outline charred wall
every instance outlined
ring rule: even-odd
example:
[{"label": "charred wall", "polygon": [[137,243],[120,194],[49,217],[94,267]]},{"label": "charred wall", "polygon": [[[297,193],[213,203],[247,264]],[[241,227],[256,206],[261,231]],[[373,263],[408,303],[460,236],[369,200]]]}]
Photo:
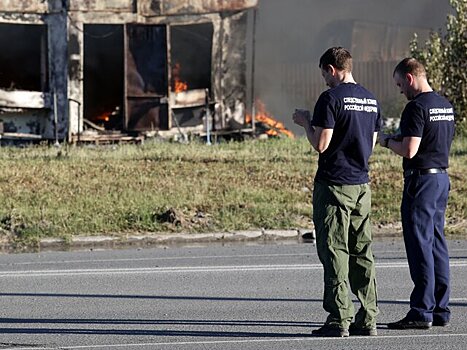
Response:
[{"label": "charred wall", "polygon": [[49,8],[54,9],[58,4],[61,8],[61,4],[57,1],[23,0],[2,0],[0,3],[0,12],[4,12],[4,13],[8,12],[13,13],[15,12],[20,13],[45,13],[49,11]]},{"label": "charred wall", "polygon": [[133,12],[136,6],[136,0],[69,0],[69,11],[76,11],[97,12],[101,11],[106,12]]},{"label": "charred wall", "polygon": [[241,12],[225,18],[222,24],[222,47],[221,51],[222,61],[221,75],[220,79],[221,83],[221,93],[224,97],[224,115],[229,127],[236,129],[243,127],[244,121],[247,90],[246,71],[247,71],[246,58],[246,50],[247,16],[247,12]]},{"label": "charred wall", "polygon": [[46,21],[48,29],[48,52],[49,70],[50,92],[53,97],[53,103],[51,112],[46,116],[48,118],[44,127],[43,137],[50,139],[58,139],[62,140],[67,138],[67,134],[69,121],[68,104],[67,76],[68,64],[67,41],[67,18],[65,12],[59,12],[47,16]]},{"label": "charred wall", "polygon": [[174,16],[226,12],[240,11],[257,6],[258,0],[138,0],[138,10],[142,13],[148,16]]}]

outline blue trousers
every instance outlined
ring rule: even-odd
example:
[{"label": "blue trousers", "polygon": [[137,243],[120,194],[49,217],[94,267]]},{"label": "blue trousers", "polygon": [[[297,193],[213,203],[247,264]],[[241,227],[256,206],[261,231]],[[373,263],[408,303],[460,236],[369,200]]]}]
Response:
[{"label": "blue trousers", "polygon": [[410,310],[407,316],[410,320],[425,321],[433,321],[433,318],[442,321],[449,321],[450,317],[449,303],[450,283],[449,256],[447,245],[444,233],[445,214],[450,186],[448,174],[434,174],[418,175],[414,174],[405,178],[404,183],[404,189],[401,207],[401,213],[404,239],[411,278],[414,284],[413,290],[410,297]]}]

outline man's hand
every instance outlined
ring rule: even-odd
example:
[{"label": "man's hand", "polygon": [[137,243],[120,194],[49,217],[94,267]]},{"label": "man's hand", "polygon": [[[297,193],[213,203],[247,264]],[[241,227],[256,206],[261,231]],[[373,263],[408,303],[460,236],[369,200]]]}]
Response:
[{"label": "man's hand", "polygon": [[393,138],[392,137],[392,135],[386,134],[382,132],[379,132],[378,134],[378,138],[377,140],[380,145],[381,146],[387,148],[388,146],[389,139]]},{"label": "man's hand", "polygon": [[324,129],[321,127],[315,127],[311,125],[311,116],[309,111],[304,109],[296,109],[292,117],[293,121],[298,125],[304,127],[306,134],[308,140],[314,149],[321,153],[325,151],[329,145],[333,133],[333,129]]},{"label": "man's hand", "polygon": [[310,113],[308,110],[302,109],[296,109],[292,117],[293,121],[298,125],[303,126],[301,127],[306,127],[306,125],[310,123],[311,118]]}]

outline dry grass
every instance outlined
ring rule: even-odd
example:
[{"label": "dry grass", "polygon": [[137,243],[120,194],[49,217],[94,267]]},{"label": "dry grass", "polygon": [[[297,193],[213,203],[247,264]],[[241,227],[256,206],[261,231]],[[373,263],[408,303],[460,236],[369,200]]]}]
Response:
[{"label": "dry grass", "polygon": [[[306,227],[311,226],[311,188],[318,156],[312,151],[304,138],[296,140],[285,139],[236,143],[224,143],[211,146],[194,143],[187,145],[156,142],[141,146],[131,145],[96,148],[82,148],[70,147],[59,149],[44,146],[25,148],[0,148],[0,165],[3,171],[0,176],[0,229],[4,240],[25,244],[33,243],[42,237],[70,237],[74,235],[91,235],[104,234],[119,235],[142,232],[202,232],[265,228],[270,229]],[[399,204],[402,190],[401,159],[378,147],[371,161],[371,172],[373,195],[373,222],[378,226],[396,223],[399,219]],[[466,229],[464,225],[458,225],[465,219],[467,206],[465,176],[467,169],[466,141],[456,141],[451,162],[452,193],[447,215],[449,226],[458,232]]]}]

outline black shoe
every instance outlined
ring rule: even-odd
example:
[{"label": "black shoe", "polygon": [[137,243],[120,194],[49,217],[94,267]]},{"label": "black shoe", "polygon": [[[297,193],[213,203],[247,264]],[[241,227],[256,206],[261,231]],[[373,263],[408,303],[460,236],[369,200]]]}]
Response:
[{"label": "black shoe", "polygon": [[390,323],[387,324],[388,328],[391,329],[430,329],[432,326],[432,322],[426,321],[418,321],[410,320],[406,317],[401,320],[396,322]]},{"label": "black shoe", "polygon": [[444,327],[448,327],[450,324],[449,320],[445,320],[434,318],[432,324],[433,326]]},{"label": "black shoe", "polygon": [[377,331],[376,327],[369,328],[363,327],[358,327],[354,324],[356,323],[352,323],[349,328],[349,332],[351,336],[377,336]]},{"label": "black shoe", "polygon": [[341,327],[337,325],[332,325],[326,324],[321,327],[317,329],[312,331],[312,335],[314,336],[329,337],[349,337],[349,330],[345,328],[341,328]]}]

